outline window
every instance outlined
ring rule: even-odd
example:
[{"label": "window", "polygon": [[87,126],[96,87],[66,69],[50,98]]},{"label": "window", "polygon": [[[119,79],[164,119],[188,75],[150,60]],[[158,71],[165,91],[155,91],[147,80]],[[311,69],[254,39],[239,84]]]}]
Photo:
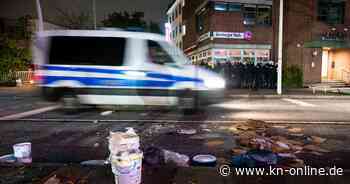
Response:
[{"label": "window", "polygon": [[257,11],[256,23],[260,25],[271,25],[272,23],[272,15],[271,6],[258,6]]},{"label": "window", "polygon": [[182,25],[182,34],[185,35],[186,35],[186,25]]},{"label": "window", "polygon": [[151,62],[156,64],[163,65],[169,63],[174,63],[174,61],[170,55],[163,49],[160,44],[154,41],[148,41],[149,57],[149,58]]},{"label": "window", "polygon": [[175,20],[178,16],[178,7],[175,7],[175,11],[174,9],[175,15]]},{"label": "window", "polygon": [[215,49],[213,53],[213,57],[215,61],[225,61],[234,62],[253,63],[262,63],[266,62],[270,60],[270,50],[264,49]]},{"label": "window", "polygon": [[124,38],[102,37],[63,37],[58,36],[51,39],[50,59],[49,64],[75,65],[90,65],[113,66],[121,66],[123,63],[125,49],[125,45],[126,41]]},{"label": "window", "polygon": [[178,33],[178,30],[176,26],[175,28],[175,32],[174,30],[175,34],[174,37],[177,37]]},{"label": "window", "polygon": [[204,29],[204,12],[202,12],[196,15],[196,28],[197,32],[202,32]]},{"label": "window", "polygon": [[248,5],[244,5],[244,10],[243,14],[244,20],[244,25],[254,25],[256,24],[257,10],[256,5],[250,5],[246,4]]},{"label": "window", "polygon": [[228,4],[228,11],[234,12],[238,12],[241,11],[241,4],[239,3],[232,3]]},{"label": "window", "polygon": [[345,0],[318,0],[318,19],[329,24],[344,24],[344,20],[346,3]]},{"label": "window", "polygon": [[227,11],[227,3],[225,3],[215,2],[214,6],[214,10],[217,11]]}]

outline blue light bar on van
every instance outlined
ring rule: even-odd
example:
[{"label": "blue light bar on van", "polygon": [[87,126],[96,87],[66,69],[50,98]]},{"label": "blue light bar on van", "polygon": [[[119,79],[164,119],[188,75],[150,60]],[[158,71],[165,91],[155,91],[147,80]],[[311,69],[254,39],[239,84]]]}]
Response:
[{"label": "blue light bar on van", "polygon": [[140,27],[130,27],[124,28],[108,27],[103,27],[99,28],[100,30],[111,31],[123,31],[138,32],[145,32],[145,29]]},{"label": "blue light bar on van", "polygon": [[106,27],[100,27],[99,30],[110,31],[122,31],[125,29],[120,28]]},{"label": "blue light bar on van", "polygon": [[126,31],[139,32],[145,32],[145,29],[140,27],[129,27],[125,29]]}]

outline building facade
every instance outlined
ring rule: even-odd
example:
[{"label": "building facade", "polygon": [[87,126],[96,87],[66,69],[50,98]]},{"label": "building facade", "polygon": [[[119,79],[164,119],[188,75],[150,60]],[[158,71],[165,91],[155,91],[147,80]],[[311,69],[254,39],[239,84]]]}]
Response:
[{"label": "building facade", "polygon": [[205,1],[191,1],[193,7],[189,6],[184,7],[183,21],[187,28],[187,32],[183,39],[184,41],[184,50],[193,62],[250,62],[254,63],[265,62],[270,62],[271,58],[273,41],[272,6],[272,1],[264,0],[244,0],[246,1],[239,0],[235,1],[231,0],[222,1],[214,0],[209,0]]},{"label": "building facade", "polygon": [[169,8],[168,7],[167,14],[168,22],[166,26],[166,32],[169,34],[166,36],[170,37],[168,39],[173,42],[176,46],[182,49],[183,49],[183,36],[184,36],[186,32],[186,28],[183,24],[183,9],[185,5],[185,0],[177,0],[173,1]]},{"label": "building facade", "polygon": [[[284,43],[283,47],[284,61],[285,65],[297,65],[302,67],[304,75],[304,82],[305,84],[336,80],[350,82],[350,36],[349,32],[350,24],[350,0],[285,0],[284,33]],[[279,0],[275,0],[275,5],[279,7]],[[277,59],[275,55],[275,60]]]},{"label": "building facade", "polygon": [[[255,63],[276,63],[278,55],[279,0],[183,0],[181,23],[186,30],[182,37],[181,47],[192,62],[232,62]],[[339,80],[350,82],[350,0],[284,0],[283,68],[293,65],[298,66],[303,72],[305,85],[324,81]],[[170,17],[171,22],[175,21]]]}]

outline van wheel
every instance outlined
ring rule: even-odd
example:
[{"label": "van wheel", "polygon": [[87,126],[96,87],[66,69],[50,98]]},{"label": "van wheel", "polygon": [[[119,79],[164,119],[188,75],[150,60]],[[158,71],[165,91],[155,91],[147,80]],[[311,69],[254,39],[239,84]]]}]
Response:
[{"label": "van wheel", "polygon": [[61,98],[61,102],[64,112],[69,114],[71,113],[75,113],[79,110],[80,106],[80,103],[77,96],[73,93],[71,92],[66,92]]},{"label": "van wheel", "polygon": [[195,95],[192,94],[191,91],[185,91],[179,98],[179,107],[185,115],[189,115],[197,113],[199,109],[198,101]]}]

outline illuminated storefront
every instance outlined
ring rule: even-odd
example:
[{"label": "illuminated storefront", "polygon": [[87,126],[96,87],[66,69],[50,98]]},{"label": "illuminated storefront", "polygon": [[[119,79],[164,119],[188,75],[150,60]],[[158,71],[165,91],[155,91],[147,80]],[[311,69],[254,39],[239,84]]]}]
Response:
[{"label": "illuminated storefront", "polygon": [[[214,46],[208,49],[202,49],[204,50],[199,49],[196,51],[189,53],[189,56],[192,62],[218,62],[223,63],[227,62],[236,63],[240,62],[241,63],[255,63],[253,64],[262,63],[271,63],[271,46],[267,45],[263,45],[257,46],[258,45],[250,46],[252,48],[229,48],[233,45],[221,45],[219,48]],[[235,45],[236,47],[240,47],[242,45]],[[221,48],[226,47],[228,48]]]}]

